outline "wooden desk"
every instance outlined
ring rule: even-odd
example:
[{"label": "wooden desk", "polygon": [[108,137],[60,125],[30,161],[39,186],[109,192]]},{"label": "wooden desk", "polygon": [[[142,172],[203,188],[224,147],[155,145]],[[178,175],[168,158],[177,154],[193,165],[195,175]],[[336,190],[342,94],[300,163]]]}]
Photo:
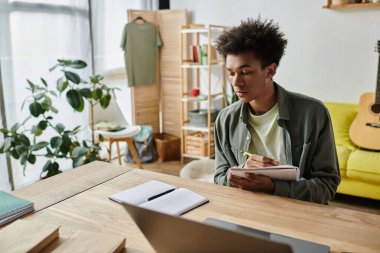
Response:
[{"label": "wooden desk", "polygon": [[[183,217],[202,222],[206,217],[213,217],[263,230],[329,245],[333,252],[380,252],[380,216],[341,208],[321,205],[279,197],[245,191],[238,189],[210,184],[158,173],[136,169],[128,171],[124,170],[120,166],[97,162],[72,170],[83,176],[76,179],[77,183],[63,173],[54,177],[50,180],[42,181],[14,192],[17,195],[35,201],[40,210],[24,219],[38,220],[61,225],[60,232],[61,239],[56,243],[60,243],[78,230],[86,230],[119,233],[127,237],[127,252],[155,252],[121,205],[108,199],[110,195],[153,179],[160,180],[179,187],[185,187],[206,196],[210,202],[185,214]],[[63,198],[58,194],[70,185],[75,185],[80,182],[93,182],[75,193],[71,192]],[[50,196],[50,203],[44,207],[42,196]],[[105,176],[100,180],[100,174]],[[97,179],[92,181],[92,175]],[[56,197],[56,204],[52,202]],[[98,171],[94,174],[90,174],[94,171]],[[54,184],[59,182],[58,187]]]}]

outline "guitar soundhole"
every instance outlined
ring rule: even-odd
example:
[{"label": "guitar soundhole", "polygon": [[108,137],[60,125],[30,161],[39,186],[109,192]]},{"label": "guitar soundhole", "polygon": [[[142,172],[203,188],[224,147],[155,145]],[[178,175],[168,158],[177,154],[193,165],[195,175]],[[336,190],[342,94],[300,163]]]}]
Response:
[{"label": "guitar soundhole", "polygon": [[373,104],[371,107],[372,112],[376,114],[379,114],[380,112],[380,104]]}]

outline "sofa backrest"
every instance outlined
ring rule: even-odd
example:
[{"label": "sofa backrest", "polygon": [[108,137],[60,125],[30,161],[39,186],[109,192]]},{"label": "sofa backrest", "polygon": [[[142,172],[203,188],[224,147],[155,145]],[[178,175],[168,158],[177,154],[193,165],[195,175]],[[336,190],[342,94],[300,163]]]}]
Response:
[{"label": "sofa backrest", "polygon": [[329,111],[331,117],[334,133],[336,145],[345,146],[352,150],[356,149],[356,145],[351,142],[349,135],[349,129],[351,124],[358,112],[358,104],[343,103],[329,102],[323,102]]}]

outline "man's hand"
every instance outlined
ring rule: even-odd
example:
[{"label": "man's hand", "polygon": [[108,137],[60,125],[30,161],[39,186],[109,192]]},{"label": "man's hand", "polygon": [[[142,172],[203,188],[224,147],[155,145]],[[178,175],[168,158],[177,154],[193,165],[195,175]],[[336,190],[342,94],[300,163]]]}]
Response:
[{"label": "man's hand", "polygon": [[229,171],[228,174],[227,178],[229,185],[235,187],[250,191],[265,192],[263,193],[273,194],[275,190],[275,185],[271,179],[272,178],[262,175],[257,175],[250,173],[245,173],[245,177],[244,178],[233,176]]},{"label": "man's hand", "polygon": [[[240,188],[246,190],[262,192],[273,194],[275,189],[275,185],[270,177],[265,176],[261,175],[257,175],[250,173],[245,173],[244,178],[231,175],[229,170],[227,178],[229,185],[235,187]],[[266,157],[254,154],[251,154],[248,158],[243,168],[253,168],[266,167],[279,165],[279,161]]]},{"label": "man's hand", "polygon": [[244,166],[244,168],[248,168],[263,167],[275,166],[279,165],[279,161],[267,157],[254,154],[253,154],[249,156]]}]

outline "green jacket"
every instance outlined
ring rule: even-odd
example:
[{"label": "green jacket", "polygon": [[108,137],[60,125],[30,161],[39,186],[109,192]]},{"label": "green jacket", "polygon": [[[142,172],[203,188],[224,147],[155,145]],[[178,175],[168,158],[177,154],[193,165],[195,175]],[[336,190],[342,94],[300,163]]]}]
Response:
[{"label": "green jacket", "polygon": [[[300,167],[300,181],[274,181],[275,185],[274,195],[289,197],[319,203],[326,203],[333,198],[340,181],[340,174],[333,133],[330,117],[327,109],[320,101],[303,95],[287,91],[279,85],[275,83],[279,113],[278,125],[283,129],[283,139],[287,164]],[[216,169],[214,180],[216,184],[228,185],[227,180],[227,174],[230,167],[245,163],[246,157],[240,152],[248,150],[252,138],[249,130],[248,117],[249,105],[239,101],[221,110],[216,120],[215,127]]]}]

